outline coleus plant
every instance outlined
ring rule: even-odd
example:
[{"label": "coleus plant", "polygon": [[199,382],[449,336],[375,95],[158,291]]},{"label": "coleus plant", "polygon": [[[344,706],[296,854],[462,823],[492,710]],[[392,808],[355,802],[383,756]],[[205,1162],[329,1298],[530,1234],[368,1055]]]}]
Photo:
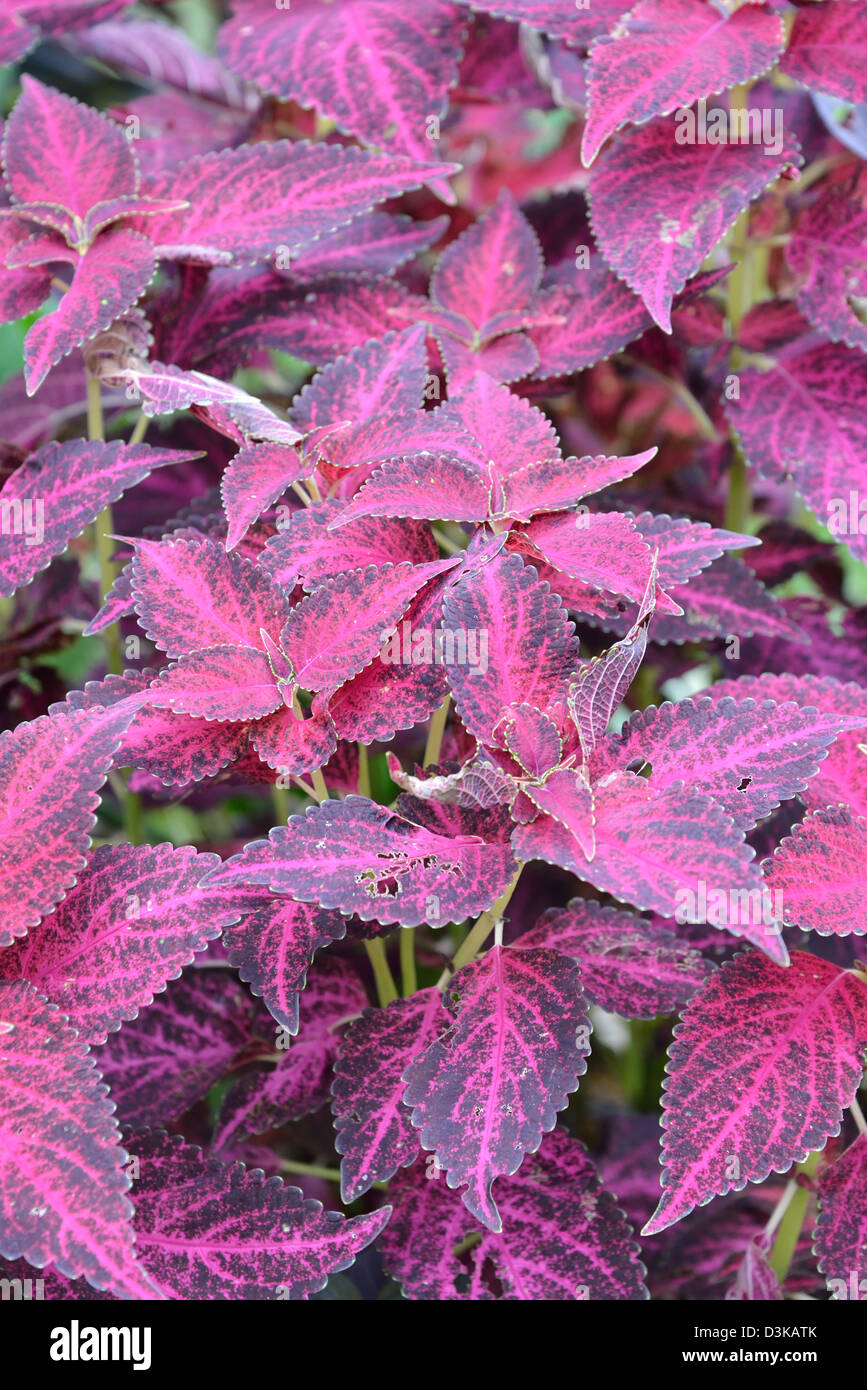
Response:
[{"label": "coleus plant", "polygon": [[208,53],[166,14],[98,0],[54,5],[0,4],[0,61],[19,64],[3,138],[0,309],[23,359],[0,388],[0,586],[4,730],[0,736],[0,1269],[6,1281],[40,1278],[46,1299],[211,1300],[401,1296],[425,1301],[860,1298],[867,1296],[867,1128],[858,1099],[867,1052],[867,969],[859,958],[867,841],[867,589],[865,585],[867,6],[862,0],[642,0],[627,11],[620,0],[419,0],[234,0]]}]

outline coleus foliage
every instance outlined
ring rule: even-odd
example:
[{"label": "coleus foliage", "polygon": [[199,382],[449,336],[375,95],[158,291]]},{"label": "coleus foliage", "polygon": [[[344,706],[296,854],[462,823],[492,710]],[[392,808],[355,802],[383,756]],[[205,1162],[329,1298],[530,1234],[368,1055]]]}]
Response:
[{"label": "coleus foliage", "polygon": [[[235,0],[208,55],[174,23],[125,15],[122,0],[0,4],[0,61],[17,61],[44,36],[38,79],[24,72],[4,130],[0,233],[0,311],[23,325],[23,373],[0,386],[0,599],[9,632],[0,652],[5,724],[0,736],[0,1265],[10,1279],[43,1270],[47,1298],[307,1300],[378,1241],[381,1265],[406,1298],[440,1300],[863,1297],[867,1203],[864,1120],[856,1099],[867,1053],[867,974],[851,948],[863,934],[867,803],[865,559],[865,180],[857,108],[867,101],[867,3],[800,3],[791,24],[777,4],[698,1],[426,0]],[[603,1046],[591,1060],[592,1032],[668,1049],[659,1164]],[[825,1148],[791,1270],[764,1234],[784,1174]],[[62,49],[154,88],[110,111],[66,94]],[[823,125],[821,93],[853,107],[840,140]],[[627,1152],[595,1122],[616,1093]]]}]

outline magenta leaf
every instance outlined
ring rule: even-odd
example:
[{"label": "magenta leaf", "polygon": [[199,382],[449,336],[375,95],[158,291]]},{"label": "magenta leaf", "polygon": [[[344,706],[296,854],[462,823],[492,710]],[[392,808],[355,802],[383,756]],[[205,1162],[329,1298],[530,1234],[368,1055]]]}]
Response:
[{"label": "magenta leaf", "polygon": [[184,713],[210,720],[241,721],[260,718],[278,709],[284,701],[266,654],[251,647],[223,645],[199,650],[182,656],[174,665],[162,671],[149,692],[151,702],[158,708],[166,707],[177,713]]},{"label": "magenta leaf", "polygon": [[737,1272],[733,1286],[726,1292],[726,1299],[737,1301],[782,1301],[783,1297],[777,1277],[769,1263],[769,1255],[772,1242],[763,1234],[750,1241]]},{"label": "magenta leaf", "polygon": [[[142,193],[156,199],[183,197],[190,205],[187,210],[147,217],[140,229],[155,242],[161,257],[173,257],[205,264],[251,264],[272,259],[282,246],[288,255],[312,244],[319,236],[345,224],[375,204],[404,192],[430,179],[449,176],[457,166],[376,154],[350,147],[281,140],[220,150],[190,160],[177,169],[154,173],[143,181]],[[271,11],[280,26],[286,23],[286,13]]]},{"label": "magenta leaf", "polygon": [[584,769],[558,768],[548,774],[540,785],[526,787],[526,794],[534,805],[545,813],[545,817],[557,823],[578,846],[587,860],[593,860],[596,851],[595,828],[595,795]]},{"label": "magenta leaf", "polygon": [[[317,949],[345,936],[347,922],[339,913],[285,898],[257,894],[251,889],[252,910],[245,911],[239,923],[224,928],[223,941],[229,952],[229,960],[257,997],[261,997],[276,1022],[290,1035],[297,1034],[299,1017],[299,994],[304,988],[308,969]],[[244,895],[238,894],[238,904],[243,907]]]},{"label": "magenta leaf", "polygon": [[22,1255],[39,1268],[50,1261],[69,1277],[85,1276],[98,1290],[108,1288],[122,1296],[148,1300],[159,1296],[135,1260],[131,1204],[125,1195],[131,1184],[113,1110],[89,1052],[54,1005],[47,1004],[30,984],[21,982],[0,984],[0,1052],[4,1061],[0,1081],[0,1145],[2,1149],[3,1199],[0,1221],[0,1254],[13,1260]]},{"label": "magenta leaf", "polygon": [[508,192],[503,191],[492,209],[448,247],[441,257],[431,282],[431,298],[438,307],[465,319],[471,336],[483,339],[497,330],[498,322],[505,322],[504,316],[519,316],[513,323],[519,322],[539,289],[544,266],[536,235]]},{"label": "magenta leaf", "polygon": [[693,998],[674,1034],[665,1086],[662,1148],[663,1196],[643,1235],[656,1234],[717,1195],[745,1189],[747,1182],[762,1182],[772,1172],[783,1173],[840,1131],[843,1109],[851,1103],[860,1081],[867,1045],[867,987],[851,973],[807,953],[796,952],[785,972],[759,953],[744,953],[723,964]]},{"label": "magenta leaf", "polygon": [[450,1024],[439,990],[431,987],[390,1003],[385,1009],[366,1009],[345,1033],[335,1064],[332,1097],[337,1152],[341,1154],[341,1197],[344,1202],[354,1201],[379,1181],[386,1181],[413,1161],[419,1154],[419,1138],[402,1097],[405,1089],[403,1074],[408,1064]]},{"label": "magenta leaf", "polygon": [[522,703],[510,707],[494,730],[494,738],[502,741],[513,757],[530,777],[541,778],[559,763],[563,750],[563,741],[555,721],[532,705]]},{"label": "magenta leaf", "polygon": [[587,66],[588,115],[582,138],[582,161],[589,166],[606,139],[627,122],[637,124],[691,105],[695,100],[751,80],[772,66],[784,46],[784,31],[781,18],[751,4],[744,5],[724,24],[703,0],[640,0],[613,32],[594,41]]},{"label": "magenta leaf", "polygon": [[125,701],[109,710],[65,712],[39,718],[0,735],[0,781],[4,788],[4,802],[0,816],[0,864],[3,870],[1,947],[9,944],[39,922],[42,916],[63,899],[85,863],[99,793],[135,709]]},{"label": "magenta leaf", "polygon": [[248,439],[262,439],[289,446],[297,442],[299,433],[261,402],[239,387],[198,371],[186,371],[178,367],[155,362],[139,362],[121,369],[112,368],[109,376],[127,384],[127,394],[140,399],[143,412],[150,416],[169,413],[197,405],[212,425],[239,443],[246,443]]},{"label": "magenta leaf", "polygon": [[862,1133],[836,1161],[820,1171],[817,1183],[819,1213],[814,1236],[814,1252],[819,1258],[818,1266],[834,1299],[864,1301],[867,1296],[867,1136]]},{"label": "magenta leaf", "polygon": [[397,0],[342,0],[325,8],[315,0],[293,0],[291,11],[276,10],[255,0],[233,0],[233,17],[221,31],[219,53],[230,69],[267,92],[315,109],[363,142],[419,160],[429,159],[437,147],[426,134],[431,122],[444,115],[450,87],[455,83],[465,28],[460,13],[446,0],[423,0],[409,8]]},{"label": "magenta leaf", "polygon": [[64,443],[50,443],[33,453],[9,478],[0,493],[0,508],[7,507],[13,524],[19,516],[18,533],[13,530],[0,534],[0,594],[10,594],[41,570],[111,502],[115,501],[129,488],[146,478],[152,469],[197,458],[196,454],[147,446],[74,440]]},{"label": "magenta leaf", "polygon": [[405,560],[418,564],[428,563],[437,559],[437,547],[429,527],[409,519],[360,518],[340,527],[337,547],[329,527],[341,517],[343,506],[335,497],[292,512],[278,534],[267,541],[258,563],[279,585],[290,588],[298,581],[309,589],[339,573],[373,564],[399,563]]},{"label": "magenta leaf", "polygon": [[138,181],[134,155],[122,128],[96,111],[26,75],[22,77],[21,94],[5,130],[3,160],[7,184],[15,204],[53,203],[82,223],[91,207],[110,198],[138,192]]},{"label": "magenta leaf", "polygon": [[635,678],[645,654],[647,641],[647,626],[643,622],[622,640],[580,669],[575,680],[569,689],[568,699],[569,711],[577,731],[585,761],[589,761],[615,713]]},{"label": "magenta leaf", "polygon": [[491,484],[474,465],[456,458],[419,456],[392,459],[384,463],[373,472],[346,507],[338,524],[342,526],[363,517],[401,517],[432,520],[483,521],[491,514]]},{"label": "magenta leaf", "polygon": [[499,1234],[486,1229],[463,1257],[455,1253],[475,1225],[465,1207],[439,1178],[439,1170],[417,1164],[393,1184],[395,1210],[381,1246],[388,1271],[400,1281],[406,1298],[421,1300],[643,1300],[648,1298],[634,1235],[610,1193],[604,1191],[583,1145],[558,1128],[545,1136],[537,1152],[528,1154],[515,1177],[497,1179],[497,1200],[503,1215],[503,1229]]},{"label": "magenta leaf", "polygon": [[354,219],[349,226],[327,234],[301,252],[291,263],[291,277],[294,281],[332,274],[361,273],[387,275],[437,242],[449,228],[448,217],[435,218],[419,223],[402,214],[373,211]]},{"label": "magenta leaf", "polygon": [[136,1236],[142,1262],[154,1283],[170,1297],[183,1300],[248,1300],[303,1299],[324,1287],[330,1274],[350,1267],[358,1253],[379,1235],[390,1215],[391,1207],[348,1219],[323,1211],[320,1203],[304,1198],[299,1189],[285,1186],[280,1178],[267,1179],[262,1171],[209,1158],[177,1136],[156,1133],[129,1138],[140,1160],[141,1176],[136,1185]]},{"label": "magenta leaf", "polygon": [[74,348],[107,328],[137,300],[149,284],[155,270],[155,256],[151,243],[136,231],[123,228],[112,228],[99,237],[76,262],[71,284],[54,313],[36,321],[28,331],[25,346],[27,391],[31,395],[36,391],[50,369]]},{"label": "magenta leaf", "polygon": [[147,636],[172,659],[205,648],[229,645],[262,648],[261,629],[277,636],[287,616],[288,606],[273,582],[251,561],[239,553],[227,554],[223,545],[207,535],[158,541],[138,540],[132,566],[132,592],[136,611]]},{"label": "magenta leaf", "polygon": [[580,967],[582,986],[588,1002],[625,1017],[651,1018],[680,1011],[713,970],[713,966],[683,938],[636,915],[589,900],[574,899],[567,908],[550,908],[530,931],[523,933],[515,944],[516,949],[545,948],[570,956]]},{"label": "magenta leaf", "polygon": [[316,964],[300,997],[298,1037],[290,1039],[278,1031],[277,1045],[281,1059],[265,1074],[255,1071],[230,1088],[224,1098],[214,1139],[214,1148],[224,1148],[242,1136],[259,1134],[295,1121],[323,1106],[328,1101],[332,1067],[340,1041],[339,1027],[362,1012],[368,1003],[367,996],[356,973],[348,962],[337,957],[325,957]]},{"label": "magenta leaf", "polygon": [[[629,516],[621,513],[590,513],[585,510],[537,517],[524,528],[512,533],[525,545],[557,570],[607,592],[624,595],[636,602],[640,601],[646,589],[651,570],[652,552]],[[660,593],[658,600],[659,611],[671,611],[679,607]]]},{"label": "magenta leaf", "polygon": [[302,718],[301,712],[284,705],[254,725],[250,731],[250,742],[262,761],[282,774],[298,776],[324,766],[335,751],[337,740],[334,724],[323,696],[317,694],[313,699],[309,713]]},{"label": "magenta leaf", "polygon": [[537,28],[556,38],[562,38],[577,45],[584,45],[599,33],[607,32],[625,12],[622,0],[594,0],[585,8],[580,8],[571,0],[460,0],[475,11],[492,14]]},{"label": "magenta leaf", "polygon": [[213,886],[259,885],[347,913],[355,913],[365,921],[396,922],[409,927],[428,920],[436,926],[480,913],[494,903],[512,877],[516,865],[506,845],[485,842],[480,835],[459,834],[453,837],[430,832],[395,812],[358,796],[349,796],[343,801],[329,800],[270,832],[269,839],[254,842],[207,877]]},{"label": "magenta leaf", "polygon": [[270,442],[249,443],[237,453],[224,472],[221,485],[221,496],[229,525],[226,541],[226,550],[234,549],[258,517],[280,497],[292,483],[310,474],[311,467],[302,461],[295,449]]},{"label": "magenta leaf", "polygon": [[811,88],[856,103],[867,101],[867,6],[863,0],[825,0],[824,4],[798,7],[787,48],[780,61],[780,71]]},{"label": "magenta leaf", "polygon": [[[778,153],[756,144],[677,144],[673,120],[658,118],[622,137],[612,145],[590,174],[589,193],[594,235],[608,264],[644,300],[655,322],[670,333],[672,300],[738,216],[787,166],[801,162],[797,146],[786,142]],[[641,181],[633,176],[637,166],[643,170]]]},{"label": "magenta leaf", "polygon": [[63,1008],[84,1042],[100,1044],[125,1021],[131,1019],[190,962],[236,913],[215,912],[213,901],[198,887],[203,874],[219,862],[216,856],[163,845],[155,847],[99,846],[71,893],[26,941],[0,953],[0,973],[5,980],[25,979]]},{"label": "magenta leaf", "polygon": [[762,543],[759,538],[711,527],[707,523],[645,512],[634,517],[635,525],[651,549],[658,551],[658,570],[660,583],[666,587],[685,583],[706,568],[726,552],[758,546]]},{"label": "magenta leaf", "polygon": [[784,922],[825,935],[867,934],[867,922],[863,906],[867,874],[867,820],[853,814],[848,806],[841,805],[813,812],[787,836],[764,866],[765,878],[771,892],[779,895]]},{"label": "magenta leaf", "polygon": [[124,1124],[147,1125],[169,1123],[203,1097],[222,1077],[250,1036],[255,1004],[237,980],[225,972],[193,967],[168,985],[139,1016],[112,1035],[98,1053],[100,1070]]},{"label": "magenta leaf", "polygon": [[461,580],[447,594],[444,603],[444,625],[447,631],[474,636],[479,656],[484,648],[485,661],[449,666],[449,680],[461,718],[469,731],[483,742],[489,744],[507,706],[529,702],[543,711],[563,692],[578,663],[577,644],[560,600],[516,554],[499,556]]},{"label": "magenta leaf", "polygon": [[857,506],[850,514],[851,495],[863,487],[865,449],[867,445],[864,404],[867,399],[867,362],[862,351],[841,344],[808,340],[791,345],[767,371],[745,366],[739,373],[739,397],[726,402],[727,415],[741,442],[749,463],[764,477],[780,480],[789,474],[801,496],[826,526],[861,559],[867,558],[867,545],[860,529],[862,518]]},{"label": "magenta leaf", "polygon": [[468,1210],[487,1228],[498,1233],[504,1226],[490,1187],[497,1176],[515,1174],[527,1152],[535,1152],[586,1069],[590,1029],[583,1002],[578,968],[566,958],[545,948],[518,952],[494,945],[481,960],[458,971],[449,984],[447,1005],[456,1022],[407,1068],[404,1102],[412,1108],[412,1123],[420,1132],[421,1147],[434,1151],[437,1167],[446,1170],[449,1188],[466,1187],[461,1196]]},{"label": "magenta leaf", "polygon": [[8,265],[8,257],[19,251],[25,252],[30,232],[16,218],[0,218],[0,322],[6,323],[39,309],[48,296],[51,286],[51,273],[40,266],[16,270],[2,268]]},{"label": "magenta leaf", "polygon": [[[292,611],[283,630],[281,645],[289,658],[297,684],[308,690],[335,690],[361,671],[373,659],[413,598],[427,582],[457,564],[453,558],[422,565],[409,564],[370,566],[340,574],[317,587]],[[335,610],[341,614],[339,624],[334,619]]]},{"label": "magenta leaf", "polygon": [[798,292],[797,302],[804,315],[827,337],[867,352],[867,327],[852,305],[867,297],[867,269],[864,262],[863,248],[867,237],[867,209],[858,194],[862,185],[853,178],[850,184],[833,184],[804,212],[786,249],[786,259],[793,272],[803,281]]},{"label": "magenta leaf", "polygon": [[776,805],[800,792],[817,770],[824,750],[841,731],[859,727],[863,720],[856,715],[822,713],[790,702],[778,705],[746,699],[738,701],[727,696],[715,701],[707,697],[652,706],[631,716],[619,734],[610,736],[597,750],[593,765],[596,776],[645,763],[652,765],[651,785],[659,790],[684,779],[693,790],[714,797],[737,824],[746,829],[768,814]]}]

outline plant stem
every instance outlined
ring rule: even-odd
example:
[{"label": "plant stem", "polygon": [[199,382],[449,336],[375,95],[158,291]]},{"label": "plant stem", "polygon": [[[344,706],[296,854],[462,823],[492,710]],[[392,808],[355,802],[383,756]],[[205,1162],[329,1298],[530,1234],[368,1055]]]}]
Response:
[{"label": "plant stem", "polygon": [[441,548],[445,550],[448,554],[462,554],[465,548],[454,541],[437,528],[432,528],[435,539]]},{"label": "plant stem", "polygon": [[369,762],[367,747],[359,741],[357,746],[359,759],[358,778],[358,794],[371,799],[371,782]]},{"label": "plant stem", "polygon": [[287,787],[275,784],[272,789],[272,802],[277,824],[284,824],[288,821],[290,813],[290,804],[289,791]]},{"label": "plant stem", "polygon": [[415,928],[402,928],[399,936],[402,993],[403,997],[407,997],[415,993],[417,989],[417,973],[415,957]]},{"label": "plant stem", "polygon": [[341,1180],[339,1171],[325,1166],[284,1159],[280,1164],[281,1170],[285,1172],[306,1175],[320,1178],[337,1183]]},{"label": "plant stem", "polygon": [[[112,509],[109,503],[94,522],[94,546],[99,565],[101,599],[103,600],[115,581],[117,571],[113,561],[114,542],[109,538],[114,530]],[[104,441],[104,426],[99,379],[87,375],[87,419],[89,440]],[[122,668],[119,629],[115,623],[103,631],[108,672],[120,675]]]},{"label": "plant stem", "polygon": [[[795,1189],[788,1202],[779,1223],[779,1227],[775,1242],[769,1256],[769,1263],[781,1287],[787,1277],[796,1248],[808,1207],[810,1187],[794,1182]],[[797,1166],[796,1173],[812,1178],[816,1172],[821,1158],[821,1151],[815,1151],[802,1163]]]},{"label": "plant stem", "polygon": [[321,803],[329,798],[329,792],[321,769],[316,769],[311,772],[311,779],[316,798]]},{"label": "plant stem", "polygon": [[511,882],[491,908],[481,914],[456,952],[450,964],[443,973],[438,983],[440,990],[444,989],[451,975],[473,959],[501,918],[513,895],[524,864],[520,863]]},{"label": "plant stem", "polygon": [[400,997],[388,963],[384,943],[381,938],[364,939],[364,946],[373,970],[377,991],[378,1000],[380,1007],[384,1007]]},{"label": "plant stem", "polygon": [[128,441],[129,445],[132,446],[142,442],[149,426],[150,422],[150,418],[141,411]]},{"label": "plant stem", "polygon": [[437,762],[439,758],[450,706],[450,694],[447,694],[442,704],[432,716],[429,727],[424,755],[423,764],[425,768]]}]

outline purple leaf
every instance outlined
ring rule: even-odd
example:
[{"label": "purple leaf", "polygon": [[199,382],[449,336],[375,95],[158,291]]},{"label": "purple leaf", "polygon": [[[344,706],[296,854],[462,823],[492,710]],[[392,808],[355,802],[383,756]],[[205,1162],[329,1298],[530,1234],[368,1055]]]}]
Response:
[{"label": "purple leaf", "polygon": [[784,838],[772,858],[763,865],[766,882],[782,903],[782,918],[786,923],[827,936],[864,935],[867,931],[867,922],[863,906],[867,875],[867,820],[853,814],[849,806],[841,805],[815,811],[793,829],[791,836]]},{"label": "purple leaf", "polygon": [[330,1274],[350,1267],[358,1253],[377,1237],[390,1216],[391,1207],[349,1219],[323,1210],[320,1203],[305,1198],[299,1189],[285,1186],[280,1178],[266,1178],[262,1171],[203,1157],[202,1151],[176,1136],[159,1134],[131,1137],[142,1169],[136,1188],[136,1235],[142,1262],[155,1284],[173,1298],[183,1300],[245,1300],[304,1299],[324,1287]]},{"label": "purple leaf", "polygon": [[619,734],[610,736],[596,751],[593,766],[596,777],[645,762],[652,766],[651,785],[658,790],[684,779],[693,790],[714,797],[741,828],[749,828],[783,801],[802,791],[821,763],[821,752],[841,731],[859,727],[864,720],[855,715],[822,713],[790,703],[775,705],[767,701],[702,698],[653,706],[630,717]]},{"label": "purple leaf", "polygon": [[98,1053],[99,1067],[124,1124],[147,1125],[169,1123],[203,1097],[221,1078],[249,1037],[254,1011],[252,999],[229,973],[191,967],[133,1020],[111,1035]]},{"label": "purple leaf", "polygon": [[474,635],[477,643],[485,643],[486,663],[449,666],[450,683],[460,715],[470,734],[489,744],[506,708],[515,704],[530,703],[543,711],[561,694],[578,664],[574,625],[567,620],[561,601],[518,556],[509,554],[495,558],[477,572],[460,580],[447,594],[444,603],[444,625],[447,631]]},{"label": "purple leaf", "polygon": [[311,466],[303,462],[295,449],[270,442],[246,444],[235,456],[224,472],[221,484],[221,496],[229,525],[226,540],[226,550],[233,550],[259,516],[277,500],[293,482],[309,475]]},{"label": "purple leaf", "polygon": [[401,1284],[406,1297],[417,1300],[472,1301],[646,1300],[648,1296],[634,1235],[610,1193],[604,1191],[583,1145],[558,1128],[544,1137],[537,1153],[528,1154],[516,1176],[497,1181],[497,1199],[503,1214],[503,1230],[498,1234],[486,1229],[463,1257],[454,1252],[472,1231],[474,1222],[450,1189],[419,1163],[391,1186],[396,1208],[382,1244],[385,1266]]},{"label": "purple leaf", "polygon": [[435,1152],[437,1167],[446,1170],[449,1188],[467,1185],[461,1195],[468,1210],[489,1229],[499,1233],[504,1227],[490,1188],[496,1176],[516,1173],[526,1152],[535,1152],[586,1069],[590,1030],[581,992],[579,971],[571,961],[550,950],[515,951],[495,945],[478,963],[465,966],[450,980],[447,1005],[456,1022],[406,1069],[405,1104],[412,1106],[412,1122],[420,1132],[421,1146]]},{"label": "purple leaf", "polygon": [[375,211],[357,217],[346,227],[324,236],[300,253],[291,263],[291,279],[295,281],[332,274],[346,275],[353,273],[388,275],[436,243],[448,229],[448,217],[438,217],[419,223],[406,215]]},{"label": "purple leaf", "polygon": [[768,1257],[771,1243],[766,1236],[762,1235],[751,1240],[744,1255],[733,1285],[726,1293],[726,1300],[763,1301],[782,1301],[783,1297],[776,1275],[770,1265]]},{"label": "purple leaf", "polygon": [[516,949],[543,947],[569,955],[580,967],[582,986],[588,1002],[627,1018],[651,1018],[678,1012],[713,970],[711,963],[675,934],[633,914],[588,900],[574,899],[567,908],[549,909],[532,929],[522,934],[515,944]]},{"label": "purple leaf", "polygon": [[215,912],[213,901],[199,887],[199,879],[220,861],[212,854],[197,854],[193,848],[113,846],[98,847],[75,887],[56,910],[22,943],[0,953],[0,973],[5,980],[26,979],[63,1008],[85,1043],[100,1044],[126,1020],[133,1019],[193,958],[236,914]]},{"label": "purple leaf", "polygon": [[595,0],[585,9],[579,9],[572,0],[460,0],[475,11],[499,16],[537,28],[555,38],[563,38],[576,45],[584,45],[597,34],[608,31],[625,11],[622,0]]},{"label": "purple leaf", "polygon": [[[321,235],[343,225],[378,202],[397,196],[433,178],[446,178],[457,166],[376,154],[350,147],[281,140],[216,151],[190,160],[177,169],[154,173],[143,182],[142,193],[152,198],[183,198],[191,204],[187,210],[146,218],[140,229],[156,243],[160,255],[205,264],[251,264],[272,259],[282,246],[289,255],[312,244]],[[271,11],[281,26],[287,22],[286,13]]]},{"label": "purple leaf", "polygon": [[440,308],[465,318],[471,333],[481,340],[496,330],[496,320],[504,315],[522,315],[539,290],[544,266],[536,235],[507,190],[502,190],[492,210],[448,246],[440,259],[431,282],[431,300]]},{"label": "purple leaf", "polygon": [[260,718],[278,709],[284,701],[265,653],[250,647],[224,645],[199,650],[182,656],[175,664],[161,672],[149,692],[151,701],[157,708],[166,707],[177,713],[184,713],[210,720],[241,721]]},{"label": "purple leaf", "polygon": [[74,440],[64,443],[50,443],[33,453],[9,478],[0,493],[0,508],[7,507],[13,524],[20,517],[18,533],[12,530],[0,535],[0,594],[10,594],[48,565],[110,502],[116,501],[128,488],[145,479],[154,468],[195,459],[197,454],[155,448],[142,444],[131,446]]},{"label": "purple leaf", "polygon": [[85,863],[99,793],[135,709],[123,701],[112,710],[59,713],[19,725],[13,730],[0,734],[0,782],[4,787],[4,802],[0,816],[0,861],[3,889],[0,946],[8,945],[40,921],[41,917],[64,898]]},{"label": "purple leaf", "polygon": [[633,517],[636,527],[651,549],[658,551],[658,570],[660,583],[665,586],[684,584],[718,559],[724,552],[762,545],[760,538],[714,528],[703,522],[645,512]]},{"label": "purple leaf", "polygon": [[818,1266],[834,1299],[863,1301],[867,1292],[867,1135],[862,1133],[836,1161],[820,1171],[817,1183],[819,1213],[814,1236],[814,1252],[819,1257]]},{"label": "purple leaf", "polygon": [[233,0],[233,17],[221,30],[219,53],[229,68],[267,92],[313,108],[365,143],[421,160],[430,158],[437,145],[425,136],[431,119],[444,116],[450,87],[456,82],[464,30],[463,16],[446,0],[422,0],[408,9],[400,0],[344,0],[326,7],[316,0],[293,0],[291,12],[262,5],[258,0]]},{"label": "purple leaf", "polygon": [[342,526],[364,517],[408,518],[475,522],[487,519],[491,513],[491,484],[474,465],[456,458],[419,456],[391,459],[376,469],[344,509],[338,525]]},{"label": "purple leaf", "polygon": [[[623,513],[590,513],[585,510],[537,517],[525,527],[512,533],[524,546],[558,570],[604,591],[625,596],[639,603],[646,589],[651,571],[652,555],[650,548],[637,530],[632,519]],[[657,605],[660,611],[672,611],[678,608],[665,594],[659,593]]]},{"label": "purple leaf", "polygon": [[22,1255],[39,1268],[50,1261],[70,1277],[84,1276],[96,1287],[139,1299],[152,1299],[158,1296],[134,1258],[131,1205],[125,1195],[131,1185],[112,1107],[87,1049],[54,1006],[46,1003],[28,983],[0,983],[0,1051],[4,1062],[0,1082],[0,1139],[3,1198],[0,1220],[0,1254],[13,1260]]},{"label": "purple leaf", "polygon": [[[666,333],[671,331],[671,302],[741,212],[789,165],[801,162],[797,146],[787,142],[777,154],[757,144],[677,144],[672,121],[658,118],[622,137],[612,146],[590,174],[589,193],[594,235],[607,262],[645,302],[654,320]],[[636,180],[633,173],[640,165],[643,178]]]},{"label": "purple leaf", "polygon": [[209,876],[208,882],[216,886],[254,884],[289,893],[299,901],[317,901],[321,906],[356,914],[364,920],[413,926],[432,917],[434,926],[461,920],[491,907],[510,880],[516,865],[507,847],[465,834],[451,837],[431,832],[386,808],[353,794],[341,802],[330,800],[270,832],[269,839],[253,842]]},{"label": "purple leaf", "polygon": [[557,726],[553,720],[532,705],[521,703],[510,707],[494,730],[494,738],[502,741],[509,752],[530,777],[541,778],[559,763],[563,752],[563,742]]},{"label": "purple leaf", "polygon": [[324,697],[318,695],[313,698],[309,714],[305,717],[285,705],[253,726],[250,731],[250,742],[261,760],[280,773],[299,776],[324,766],[335,751],[337,738],[332,718],[326,706]]},{"label": "purple leaf", "polygon": [[867,1047],[867,987],[854,975],[812,955],[796,951],[786,972],[758,953],[743,953],[724,963],[693,998],[674,1034],[665,1086],[662,1150],[662,1199],[642,1234],[656,1234],[718,1195],[764,1181],[771,1172],[784,1173],[839,1132],[844,1108],[851,1104],[859,1084]]},{"label": "purple leaf", "polygon": [[849,102],[861,103],[867,101],[867,4],[862,0],[825,0],[824,4],[798,7],[786,51],[780,61],[780,71],[807,86]]},{"label": "purple leaf", "polygon": [[290,589],[298,581],[309,589],[341,572],[367,566],[410,561],[415,564],[429,563],[437,559],[437,547],[429,527],[408,519],[361,518],[341,526],[337,544],[329,526],[341,517],[343,506],[335,497],[292,512],[279,533],[268,541],[259,559],[259,565],[280,585]]},{"label": "purple leaf", "polygon": [[582,161],[589,166],[606,139],[627,122],[637,124],[691,105],[696,100],[751,80],[771,67],[784,47],[784,30],[781,18],[751,4],[745,5],[723,24],[703,0],[641,0],[609,36],[594,41],[587,66],[588,113],[582,139]]},{"label": "purple leaf", "polygon": [[344,1035],[334,1068],[332,1104],[336,1134],[335,1147],[341,1155],[341,1200],[351,1202],[364,1194],[378,1181],[387,1181],[401,1168],[413,1162],[419,1152],[419,1138],[403,1100],[405,1085],[402,1074],[410,1062],[449,1025],[440,991],[431,987],[390,1003],[385,1009],[365,1009],[360,1019],[352,1023]]},{"label": "purple leaf", "polygon": [[25,343],[25,371],[28,395],[34,394],[51,368],[76,347],[106,329],[136,301],[147,287],[154,273],[155,259],[152,245],[140,233],[124,228],[112,228],[99,237],[76,262],[71,284],[54,313],[37,320],[28,331]]},{"label": "purple leaf", "polygon": [[595,829],[595,795],[584,769],[558,768],[548,774],[540,786],[528,786],[525,790],[532,803],[545,813],[545,817],[556,822],[579,847],[587,860],[592,860],[596,852]]},{"label": "purple leaf", "polygon": [[285,622],[288,607],[278,588],[254,563],[238,553],[227,554],[222,544],[207,535],[158,541],[138,540],[132,566],[132,590],[136,611],[147,636],[172,659],[204,648],[228,645],[262,647],[261,628],[276,636]]},{"label": "purple leaf", "polygon": [[789,267],[802,281],[796,302],[809,321],[827,337],[867,352],[867,327],[852,304],[867,297],[867,273],[863,250],[867,237],[867,209],[860,194],[864,184],[853,178],[850,183],[830,183],[800,218],[785,252]]},{"label": "purple leaf", "polygon": [[[298,1032],[299,996],[305,985],[308,968],[317,950],[333,941],[343,939],[346,931],[346,920],[337,912],[283,898],[258,895],[251,891],[250,897],[256,904],[252,911],[245,912],[239,923],[225,927],[222,939],[229,953],[229,961],[238,971],[241,979],[249,983],[253,994],[262,998],[273,1018],[292,1036]],[[239,895],[239,906],[245,899]]]},{"label": "purple leaf", "polygon": [[127,392],[141,398],[143,412],[150,416],[174,412],[195,405],[199,407],[207,420],[239,443],[246,443],[248,439],[263,439],[288,446],[297,442],[299,436],[294,428],[274,414],[267,406],[238,387],[198,371],[190,371],[157,362],[140,363],[120,369],[112,368],[111,377],[127,384]]}]

